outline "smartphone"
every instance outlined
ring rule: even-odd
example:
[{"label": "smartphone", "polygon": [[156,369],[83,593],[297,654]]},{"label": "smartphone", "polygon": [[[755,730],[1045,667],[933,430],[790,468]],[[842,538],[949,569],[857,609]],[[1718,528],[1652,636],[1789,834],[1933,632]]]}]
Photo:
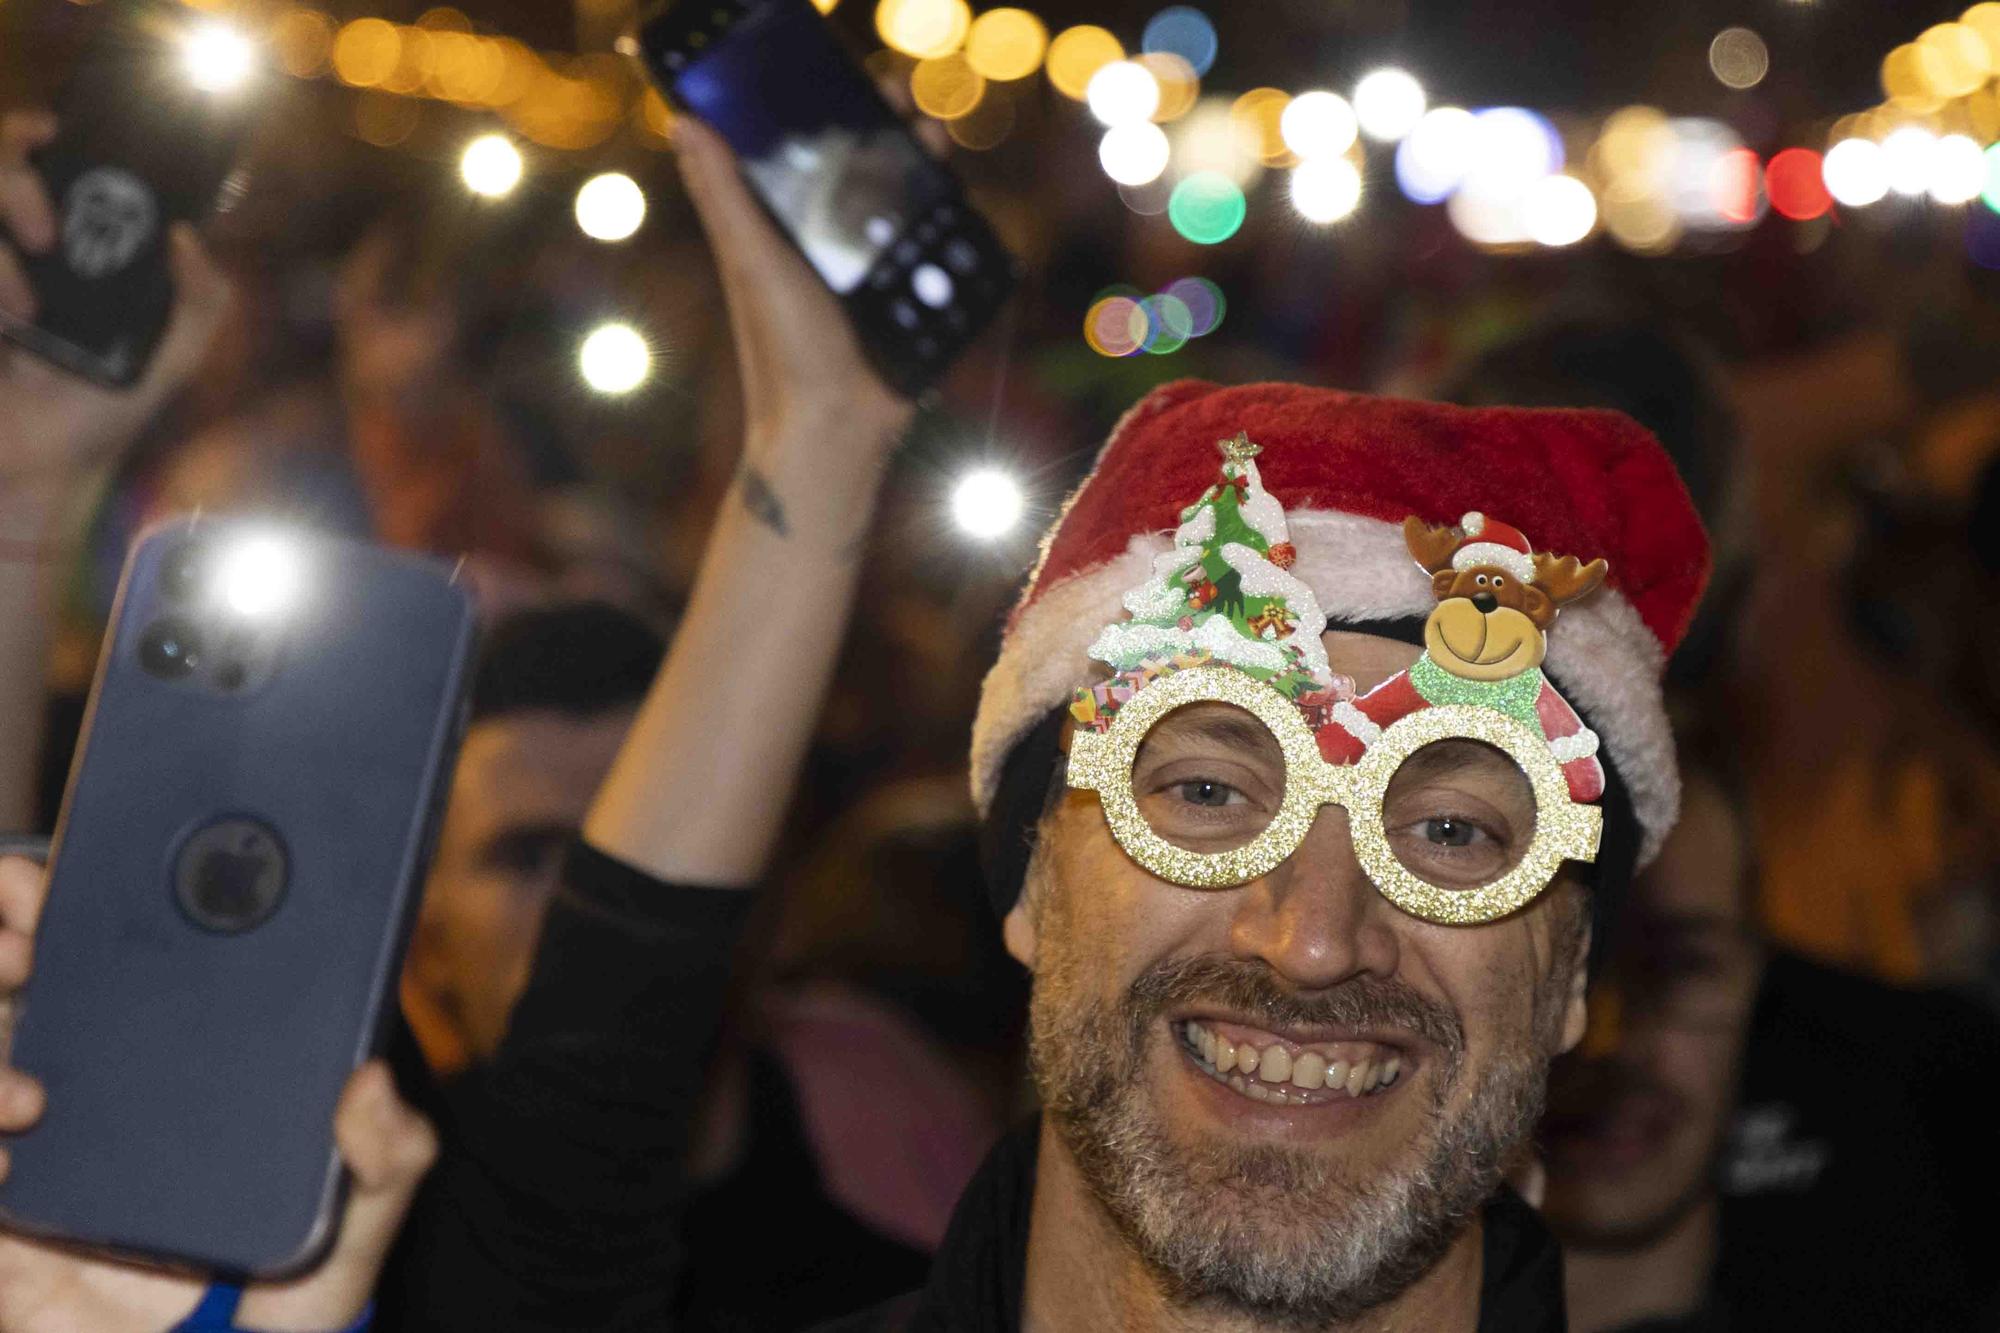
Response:
[{"label": "smartphone", "polygon": [[406,945],[457,748],[475,619],[450,566],[364,544],[204,519],[156,529],[135,548],[123,575],[53,843],[33,978],[18,998],[11,1063],[45,1082],[49,1108],[39,1125],[7,1142],[13,1169],[0,1188],[4,1225],[38,1235],[245,1279],[282,1276],[312,1267],[333,1238],[345,1183],[331,1124],[345,1080],[387,1040]]},{"label": "smartphone", "polygon": [[644,20],[637,38],[645,63],[667,97],[716,129],[735,149],[752,190],[841,302],[873,363],[891,386],[913,396],[934,382],[996,313],[1016,282],[1016,267],[951,171],[925,151],[809,0],[671,0]]},{"label": "smartphone", "polygon": [[140,377],[164,333],[174,298],[166,245],[170,224],[202,219],[217,205],[247,129],[256,77],[252,47],[217,22],[178,5],[129,2],[106,15],[84,48],[57,102],[58,137],[29,158],[57,211],[58,235],[53,248],[37,255],[12,247],[39,304],[32,322],[0,314],[0,332],[51,362],[101,383],[124,387]]}]

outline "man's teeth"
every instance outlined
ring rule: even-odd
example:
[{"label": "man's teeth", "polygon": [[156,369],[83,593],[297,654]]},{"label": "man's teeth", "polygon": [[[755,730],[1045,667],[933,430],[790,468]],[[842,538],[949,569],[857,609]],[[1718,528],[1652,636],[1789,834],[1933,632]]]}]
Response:
[{"label": "man's teeth", "polygon": [[1315,1050],[1294,1051],[1274,1038],[1262,1048],[1250,1041],[1236,1042],[1195,1020],[1183,1023],[1183,1039],[1205,1071],[1245,1096],[1263,1102],[1292,1103],[1320,1100],[1300,1095],[1317,1091],[1360,1097],[1395,1083],[1401,1069],[1401,1055],[1385,1052],[1358,1059],[1330,1058]]}]

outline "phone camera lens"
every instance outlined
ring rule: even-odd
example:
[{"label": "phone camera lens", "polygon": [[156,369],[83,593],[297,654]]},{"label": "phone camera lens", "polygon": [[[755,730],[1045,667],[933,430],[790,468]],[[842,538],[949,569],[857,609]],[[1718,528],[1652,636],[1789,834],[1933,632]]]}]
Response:
[{"label": "phone camera lens", "polygon": [[181,679],[191,673],[197,663],[199,651],[199,635],[192,627],[181,621],[169,618],[156,622],[145,631],[139,649],[139,656],[142,667],[151,674],[166,679]]},{"label": "phone camera lens", "polygon": [[190,542],[178,546],[166,556],[160,567],[159,584],[162,597],[171,601],[183,602],[191,600],[197,595],[201,582],[205,563],[202,548]]}]

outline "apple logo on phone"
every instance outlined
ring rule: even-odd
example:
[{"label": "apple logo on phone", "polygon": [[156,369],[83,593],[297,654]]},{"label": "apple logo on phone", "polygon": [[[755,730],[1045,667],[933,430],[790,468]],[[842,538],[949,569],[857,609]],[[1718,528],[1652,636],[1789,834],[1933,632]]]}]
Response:
[{"label": "apple logo on phone", "polygon": [[62,238],[65,258],[71,269],[86,279],[101,279],[129,265],[156,229],[158,212],[153,190],[135,174],[117,167],[99,166],[82,173],[67,191],[63,207]]},{"label": "apple logo on phone", "polygon": [[282,841],[269,825],[246,816],[231,816],[205,824],[187,838],[174,862],[174,891],[184,913],[199,926],[218,933],[239,934],[262,924],[274,913],[282,900],[288,879],[288,862]]}]

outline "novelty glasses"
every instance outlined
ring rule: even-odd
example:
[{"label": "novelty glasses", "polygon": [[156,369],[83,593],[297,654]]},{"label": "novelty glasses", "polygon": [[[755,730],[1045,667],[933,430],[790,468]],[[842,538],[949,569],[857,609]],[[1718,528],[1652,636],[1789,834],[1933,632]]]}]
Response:
[{"label": "novelty glasses", "polygon": [[1154,679],[1119,707],[1107,731],[1076,730],[1066,766],[1069,787],[1096,791],[1111,832],[1129,856],[1161,879],[1191,888],[1232,888],[1267,874],[1296,851],[1323,806],[1334,803],[1347,811],[1356,858],[1379,891],[1404,912],[1437,924],[1471,925],[1497,920],[1528,904],[1550,883],[1563,861],[1594,862],[1600,845],[1602,810],[1573,800],[1559,762],[1533,728],[1490,707],[1442,704],[1415,711],[1384,728],[1354,765],[1328,764],[1303,713],[1278,691],[1230,666],[1192,667]]}]

